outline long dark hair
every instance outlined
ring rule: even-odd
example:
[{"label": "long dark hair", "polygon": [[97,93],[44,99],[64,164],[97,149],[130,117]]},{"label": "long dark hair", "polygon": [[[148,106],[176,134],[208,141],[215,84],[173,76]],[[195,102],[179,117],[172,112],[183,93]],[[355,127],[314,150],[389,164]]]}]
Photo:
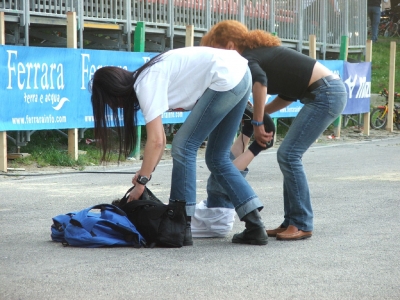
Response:
[{"label": "long dark hair", "polygon": [[[122,153],[126,157],[130,154],[136,145],[137,137],[136,127],[137,125],[137,112],[140,108],[138,99],[135,91],[134,86],[140,74],[151,66],[160,61],[164,53],[161,53],[133,72],[117,67],[109,66],[98,69],[89,83],[89,89],[92,93],[91,98],[94,120],[94,136],[100,146],[102,154],[101,161],[108,161],[112,143],[109,138],[110,127],[114,126],[119,138],[119,161]],[[124,126],[121,129],[121,119],[120,121],[121,112],[120,108],[122,108]]]}]

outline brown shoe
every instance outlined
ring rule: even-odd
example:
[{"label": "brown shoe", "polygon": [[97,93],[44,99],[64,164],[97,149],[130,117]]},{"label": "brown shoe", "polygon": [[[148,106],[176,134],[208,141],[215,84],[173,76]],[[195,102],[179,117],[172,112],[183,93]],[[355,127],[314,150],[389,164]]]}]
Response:
[{"label": "brown shoe", "polygon": [[271,237],[276,237],[278,233],[280,233],[286,230],[288,228],[285,228],[281,226],[278,227],[278,228],[270,230],[266,230],[268,236]]},{"label": "brown shoe", "polygon": [[298,230],[298,228],[292,225],[288,225],[290,226],[284,231],[280,233],[277,233],[276,238],[277,236],[277,240],[282,240],[286,241],[295,240],[299,240],[309,238],[312,236],[312,231],[306,231]]}]

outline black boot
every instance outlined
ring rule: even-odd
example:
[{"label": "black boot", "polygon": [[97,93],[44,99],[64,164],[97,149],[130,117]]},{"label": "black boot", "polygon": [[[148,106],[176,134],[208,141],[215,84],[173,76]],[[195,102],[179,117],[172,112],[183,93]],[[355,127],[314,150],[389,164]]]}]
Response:
[{"label": "black boot", "polygon": [[193,242],[191,230],[191,216],[187,216],[186,219],[186,226],[185,233],[184,237],[183,246],[192,246],[193,244]]},{"label": "black boot", "polygon": [[245,244],[260,245],[266,245],[268,242],[268,236],[266,233],[265,227],[261,219],[260,213],[257,208],[243,217],[242,221],[244,221],[246,229],[242,232],[233,236],[232,242],[235,243]]}]

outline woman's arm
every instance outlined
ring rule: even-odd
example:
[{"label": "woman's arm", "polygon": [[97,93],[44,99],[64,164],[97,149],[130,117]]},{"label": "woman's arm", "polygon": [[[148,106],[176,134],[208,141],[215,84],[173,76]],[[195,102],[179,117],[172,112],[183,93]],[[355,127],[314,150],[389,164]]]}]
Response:
[{"label": "woman's arm", "polygon": [[292,101],[288,101],[283,99],[278,96],[274,99],[274,100],[264,105],[264,112],[270,114],[280,110],[281,109],[286,107],[292,103]]},{"label": "woman's arm", "polygon": [[245,170],[254,158],[255,157],[253,153],[249,150],[247,148],[247,150],[236,158],[233,162],[234,165],[241,171]]},{"label": "woman's arm", "polygon": [[[265,104],[267,93],[267,87],[263,85],[259,82],[255,82],[253,85],[253,99],[254,107],[253,120],[260,122],[262,122],[264,117]],[[265,132],[264,126],[254,126],[254,136],[258,143],[259,144],[265,147],[265,144],[270,141],[273,137],[273,132]]]},{"label": "woman's arm", "polygon": [[137,182],[138,175],[145,176],[149,178],[157,165],[161,159],[165,148],[166,142],[166,138],[164,128],[162,122],[161,115],[150,122],[146,124],[147,138],[144,151],[142,165],[140,170],[136,172],[135,176],[133,177],[132,182],[135,186],[135,187],[131,192],[129,196],[128,202],[134,200],[138,200],[142,194],[145,186]]}]

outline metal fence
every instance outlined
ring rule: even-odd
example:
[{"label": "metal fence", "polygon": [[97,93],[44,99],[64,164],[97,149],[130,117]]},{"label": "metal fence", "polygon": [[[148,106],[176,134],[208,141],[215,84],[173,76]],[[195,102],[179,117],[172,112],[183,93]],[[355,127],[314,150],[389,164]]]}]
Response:
[{"label": "metal fence", "polygon": [[65,19],[67,11],[77,11],[78,24],[83,24],[87,21],[120,25],[124,33],[131,33],[138,21],[145,21],[147,29],[159,32],[167,37],[173,37],[176,32],[185,30],[186,25],[194,25],[195,32],[200,36],[219,21],[229,19],[237,20],[247,25],[249,29],[260,29],[275,33],[288,45],[300,51],[307,46],[310,34],[316,34],[317,45],[323,53],[330,48],[339,48],[341,36],[345,35],[349,37],[349,48],[364,49],[367,36],[367,5],[365,0],[215,0],[76,0],[0,0],[0,11],[4,11],[9,18],[18,18],[21,25],[29,27],[31,17],[54,18]]}]

